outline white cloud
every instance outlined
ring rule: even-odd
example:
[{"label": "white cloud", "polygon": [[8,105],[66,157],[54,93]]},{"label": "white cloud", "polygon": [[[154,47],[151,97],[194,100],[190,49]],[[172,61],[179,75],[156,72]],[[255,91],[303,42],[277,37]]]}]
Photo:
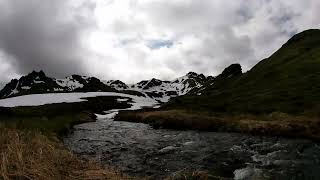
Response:
[{"label": "white cloud", "polygon": [[[201,72],[207,74],[217,75],[227,66],[232,63],[241,63],[246,71],[260,60],[267,57],[276,50],[295,33],[310,28],[319,28],[320,20],[320,2],[316,0],[291,0],[242,0],[236,1],[214,0],[120,0],[92,0],[86,7],[78,11],[71,11],[79,14],[70,16],[85,19],[91,18],[96,24],[80,23],[91,27],[81,37],[81,42],[86,46],[78,51],[79,62],[84,68],[83,73],[97,76],[103,79],[118,79],[128,82],[133,82],[154,77],[164,79],[171,79],[191,71]],[[171,46],[160,45],[156,48],[150,47],[150,42],[172,42]],[[71,73],[66,71],[66,75]]]}]

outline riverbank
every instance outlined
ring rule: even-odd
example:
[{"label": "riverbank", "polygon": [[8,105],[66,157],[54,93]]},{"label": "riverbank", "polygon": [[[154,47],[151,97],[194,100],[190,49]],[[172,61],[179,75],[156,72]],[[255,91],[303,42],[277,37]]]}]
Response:
[{"label": "riverbank", "polygon": [[48,136],[36,131],[21,130],[13,129],[2,129],[0,131],[1,168],[0,169],[0,179],[32,179],[36,180],[49,179],[124,179],[133,179],[123,175],[116,170],[104,168],[96,163],[81,160],[66,149],[60,141],[54,136]]},{"label": "riverbank", "polygon": [[91,97],[88,101],[73,103],[50,104],[39,106],[28,106],[24,107],[0,108],[0,155],[1,159],[0,168],[0,179],[8,180],[9,179],[33,179],[37,180],[48,179],[134,179],[124,175],[118,171],[111,168],[107,168],[95,162],[81,159],[66,148],[61,140],[63,136],[70,131],[74,125],[84,123],[93,122],[97,119],[94,113],[113,108],[127,108],[131,106],[126,103],[116,101],[120,97],[101,97],[97,98]]},{"label": "riverbank", "polygon": [[309,116],[296,116],[283,113],[273,113],[265,115],[239,114],[228,115],[222,114],[212,114],[204,112],[194,112],[179,110],[164,110],[160,111],[121,111],[115,118],[116,121],[125,121],[143,123],[149,124],[155,128],[164,128],[182,130],[201,130],[206,131],[229,132],[235,132],[259,135],[292,137],[306,138],[318,141],[320,140],[320,118]]}]

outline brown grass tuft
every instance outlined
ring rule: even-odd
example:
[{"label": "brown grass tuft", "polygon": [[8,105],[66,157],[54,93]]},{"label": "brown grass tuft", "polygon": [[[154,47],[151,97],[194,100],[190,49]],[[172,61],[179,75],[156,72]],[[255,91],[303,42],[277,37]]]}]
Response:
[{"label": "brown grass tuft", "polygon": [[122,175],[118,172],[114,170],[103,169],[103,168],[95,163],[83,161],[74,156],[70,151],[66,150],[60,142],[54,138],[49,138],[37,132],[23,131],[12,129],[0,129],[0,179],[8,180],[11,179],[31,179],[35,180],[52,179],[130,179]]},{"label": "brown grass tuft", "polygon": [[264,135],[293,137],[310,138],[319,141],[320,139],[320,121],[319,117],[295,116],[283,113],[277,112],[265,115],[241,114],[235,114],[227,115],[223,114],[215,115],[197,112],[196,113],[179,110],[169,110],[167,111],[125,111],[121,112],[116,116],[115,120],[122,121],[140,122],[149,124],[156,128],[183,129],[189,129],[209,131],[234,132],[246,133]]}]

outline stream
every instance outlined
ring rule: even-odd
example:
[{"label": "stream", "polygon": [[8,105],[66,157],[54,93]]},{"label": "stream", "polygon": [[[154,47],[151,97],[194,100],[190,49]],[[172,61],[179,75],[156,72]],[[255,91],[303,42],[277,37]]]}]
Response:
[{"label": "stream", "polygon": [[97,121],[74,126],[74,131],[64,138],[64,142],[71,150],[85,159],[95,160],[106,166],[111,166],[116,168],[129,175],[141,177],[149,176],[153,179],[161,179],[168,176],[172,176],[179,171],[208,171],[211,177],[218,176],[225,177],[238,180],[243,179],[276,179],[283,180],[320,179],[320,145],[304,139],[288,139],[284,138],[255,136],[235,133],[202,132],[194,131],[182,131],[162,129],[154,129],[147,124],[112,121],[118,110],[106,111],[106,115],[98,116]]}]

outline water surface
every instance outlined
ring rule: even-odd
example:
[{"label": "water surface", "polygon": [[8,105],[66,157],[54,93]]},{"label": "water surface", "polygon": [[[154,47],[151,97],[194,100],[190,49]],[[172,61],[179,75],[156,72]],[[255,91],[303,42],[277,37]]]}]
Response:
[{"label": "water surface", "polygon": [[195,131],[183,131],[160,129],[156,130],[145,124],[113,121],[113,117],[117,111],[108,111],[106,116],[100,116],[96,122],[87,123],[75,126],[74,131],[64,139],[65,144],[73,151],[78,154],[87,159],[96,160],[107,166],[111,165],[130,175],[137,176],[151,176],[156,179],[160,179],[181,170],[191,171],[200,170],[204,170],[215,176],[228,177],[234,179],[277,179],[281,180],[290,179],[320,179],[320,146],[308,140],[298,139],[289,139],[273,137],[263,137],[232,133],[201,132]]}]

